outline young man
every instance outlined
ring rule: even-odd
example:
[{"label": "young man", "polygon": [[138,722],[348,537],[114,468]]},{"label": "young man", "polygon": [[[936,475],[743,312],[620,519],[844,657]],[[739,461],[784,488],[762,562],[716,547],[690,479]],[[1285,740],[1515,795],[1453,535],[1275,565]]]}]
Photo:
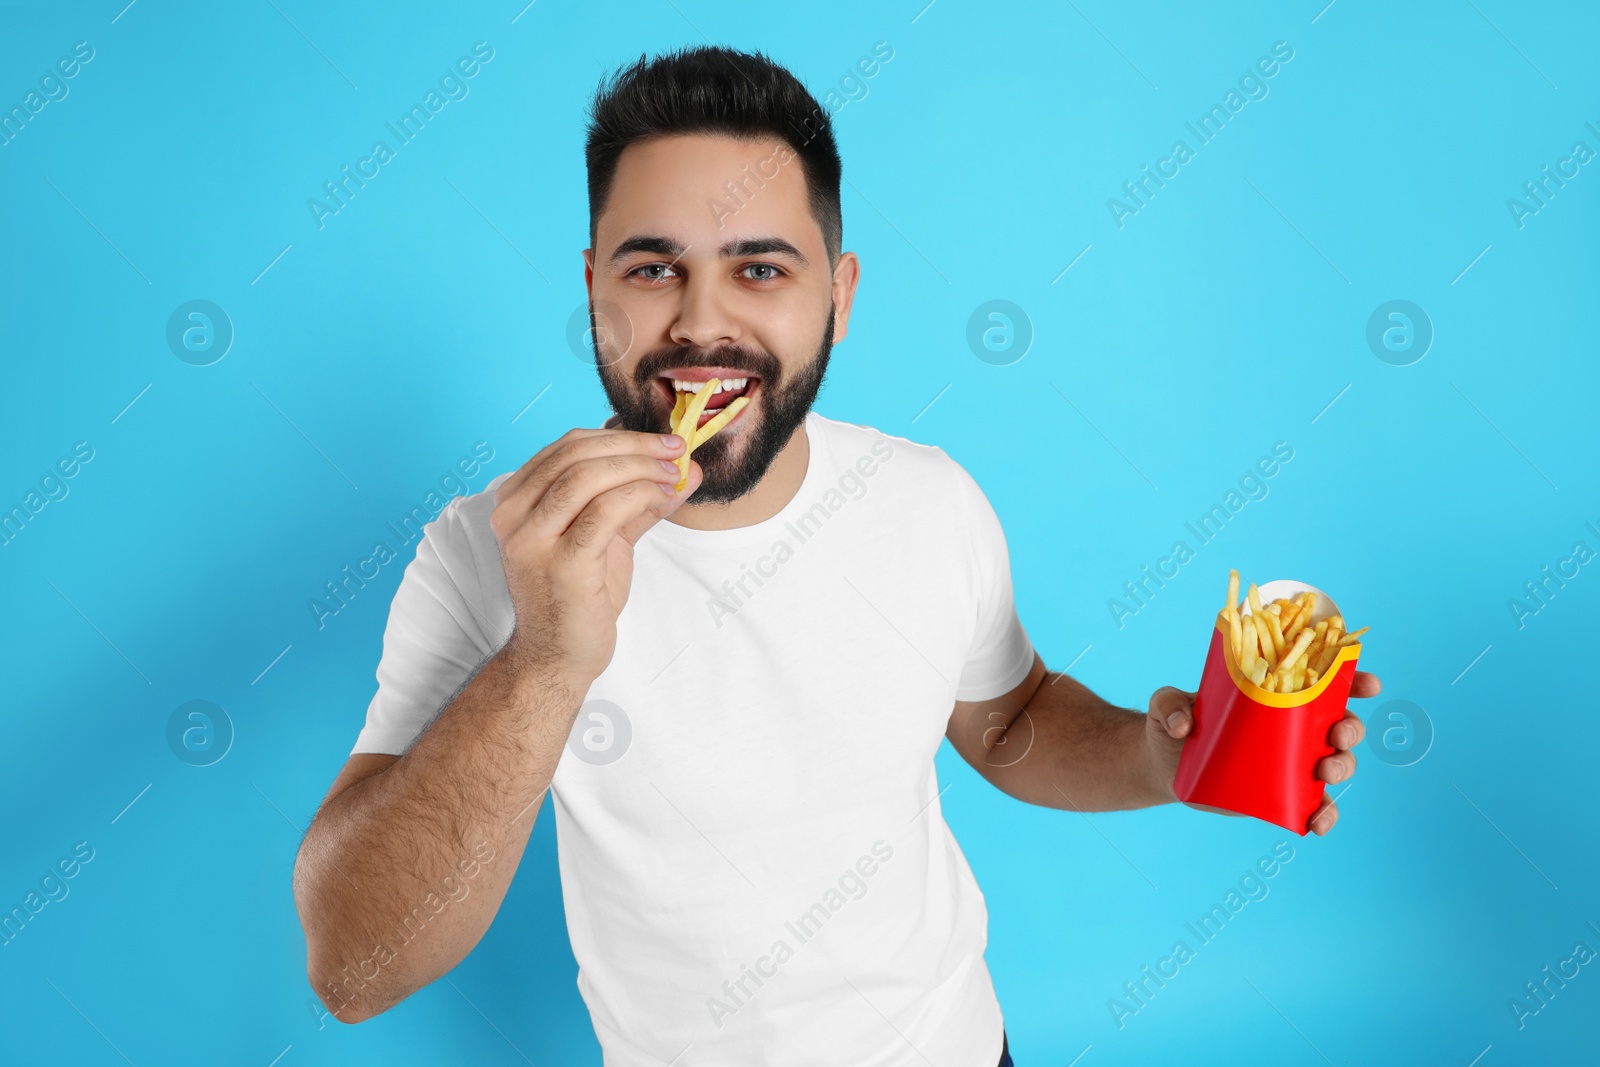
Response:
[{"label": "young man", "polygon": [[[1000,1008],[985,968],[985,901],[942,816],[933,758],[943,737],[995,786],[1028,803],[1089,811],[1169,803],[1193,694],[1164,687],[1143,714],[1110,706],[1070,678],[1048,675],[1016,616],[1004,534],[978,485],[942,451],[811,412],[834,343],[845,338],[859,271],[856,255],[841,251],[840,162],[827,114],[790,73],[760,56],[706,47],[639,63],[600,88],[587,141],[592,246],[583,252],[603,386],[618,426],[572,430],[478,494],[455,499],[427,529],[393,602],[367,722],[303,844],[295,880],[312,985],[335,1016],[350,1023],[378,1014],[451,969],[482,937],[502,900],[547,790],[555,802],[561,877],[579,983],[608,1064],[859,1064],[982,1067],[1008,1062]],[[694,453],[686,488],[675,492],[683,441],[665,432],[677,393],[715,377],[730,385],[711,406],[749,397],[740,414]],[[1362,727],[1353,715],[1334,727],[1319,778],[1348,779]],[[1312,824],[1324,834],[1338,815],[1329,802]],[[1377,679],[1361,674],[1355,695],[1376,694]]]}]

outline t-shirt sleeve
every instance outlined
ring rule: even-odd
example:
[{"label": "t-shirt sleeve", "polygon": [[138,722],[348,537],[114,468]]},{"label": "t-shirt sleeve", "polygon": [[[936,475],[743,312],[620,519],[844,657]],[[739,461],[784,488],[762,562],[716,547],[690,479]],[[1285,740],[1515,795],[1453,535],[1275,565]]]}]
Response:
[{"label": "t-shirt sleeve", "polygon": [[971,547],[975,580],[977,625],[959,680],[955,699],[962,701],[982,701],[1001,696],[1025,680],[1033,665],[1034,650],[1015,609],[1008,551],[1003,529],[990,503],[974,479],[957,464],[961,498],[965,501],[966,522],[964,532]]},{"label": "t-shirt sleeve", "polygon": [[473,620],[470,597],[477,592],[476,571],[457,509],[459,497],[424,527],[416,554],[406,568],[390,607],[376,677],[378,685],[352,752],[403,754],[492,653],[479,645],[480,626]]}]

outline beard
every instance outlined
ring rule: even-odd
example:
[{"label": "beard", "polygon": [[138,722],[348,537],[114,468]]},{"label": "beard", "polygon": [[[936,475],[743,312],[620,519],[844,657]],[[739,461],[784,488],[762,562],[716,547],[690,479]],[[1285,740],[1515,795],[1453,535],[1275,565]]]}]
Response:
[{"label": "beard", "polygon": [[761,481],[773,462],[803,422],[820,391],[831,353],[834,313],[832,303],[817,353],[808,363],[786,376],[778,359],[769,353],[730,345],[706,351],[690,346],[673,346],[646,353],[634,368],[631,382],[612,372],[604,358],[596,361],[601,384],[622,428],[636,432],[670,433],[671,405],[662,406],[657,379],[664,369],[686,367],[729,367],[759,379],[759,396],[735,420],[746,425],[740,437],[718,434],[694,450],[694,459],[702,468],[703,480],[690,503],[728,503],[743,497]]}]

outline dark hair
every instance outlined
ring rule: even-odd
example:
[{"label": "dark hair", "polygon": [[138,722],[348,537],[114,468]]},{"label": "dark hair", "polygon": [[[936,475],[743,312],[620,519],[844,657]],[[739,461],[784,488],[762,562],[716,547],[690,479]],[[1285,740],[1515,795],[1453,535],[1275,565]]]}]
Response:
[{"label": "dark hair", "polygon": [[618,70],[609,80],[603,77],[591,107],[586,146],[591,247],[595,239],[598,219],[609,196],[621,153],[632,143],[658,136],[713,133],[744,139],[774,136],[783,139],[798,156],[807,186],[811,214],[819,223],[831,266],[842,250],[841,163],[829,114],[796,77],[760,52],[746,53],[723,47],[701,46],[668,53]]}]

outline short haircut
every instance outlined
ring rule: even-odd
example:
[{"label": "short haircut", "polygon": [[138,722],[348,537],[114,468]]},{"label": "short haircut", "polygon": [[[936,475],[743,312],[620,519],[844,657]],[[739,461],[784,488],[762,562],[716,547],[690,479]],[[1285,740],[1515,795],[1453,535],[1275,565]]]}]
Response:
[{"label": "short haircut", "polygon": [[840,187],[842,168],[829,113],[793,74],[761,53],[706,46],[666,53],[648,61],[642,54],[638,62],[602,79],[591,106],[586,146],[591,248],[595,242],[598,219],[607,203],[621,154],[630,144],[656,137],[695,134],[718,134],[746,140],[774,137],[785,141],[798,157],[807,187],[810,211],[819,224],[831,266],[837,262],[843,244]]}]

